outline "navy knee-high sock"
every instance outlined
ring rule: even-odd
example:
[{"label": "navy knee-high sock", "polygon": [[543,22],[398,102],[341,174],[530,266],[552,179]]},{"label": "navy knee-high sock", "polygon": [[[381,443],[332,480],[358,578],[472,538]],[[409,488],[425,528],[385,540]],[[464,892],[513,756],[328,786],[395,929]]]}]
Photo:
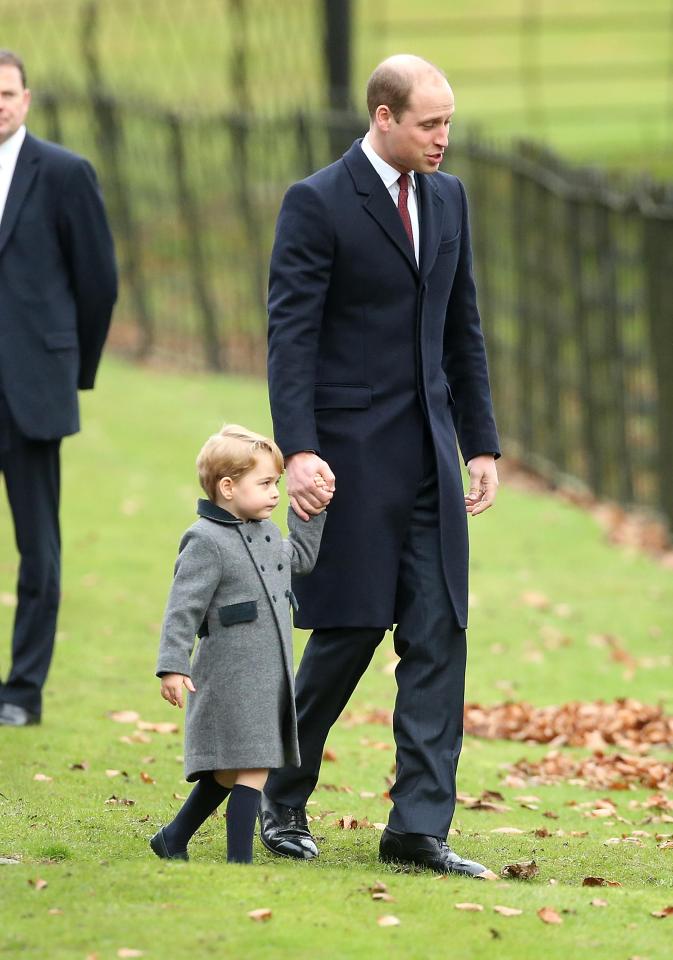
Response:
[{"label": "navy knee-high sock", "polygon": [[187,799],[172,822],[163,828],[164,838],[170,853],[186,849],[188,842],[196,831],[217,808],[230,793],[230,789],[219,784],[210,772],[197,782]]},{"label": "navy knee-high sock", "polygon": [[226,818],[227,826],[227,862],[252,863],[252,849],[254,832],[261,792],[255,789],[241,784],[236,784],[233,788],[228,802]]}]

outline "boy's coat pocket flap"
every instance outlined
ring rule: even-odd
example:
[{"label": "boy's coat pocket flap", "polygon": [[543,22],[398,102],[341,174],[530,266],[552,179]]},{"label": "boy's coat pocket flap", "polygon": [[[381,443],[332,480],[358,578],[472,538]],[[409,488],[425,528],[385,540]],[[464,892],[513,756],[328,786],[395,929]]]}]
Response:
[{"label": "boy's coat pocket flap", "polygon": [[240,623],[248,622],[256,620],[258,616],[257,601],[253,600],[227,605],[218,609],[220,621],[223,626],[229,626]]}]

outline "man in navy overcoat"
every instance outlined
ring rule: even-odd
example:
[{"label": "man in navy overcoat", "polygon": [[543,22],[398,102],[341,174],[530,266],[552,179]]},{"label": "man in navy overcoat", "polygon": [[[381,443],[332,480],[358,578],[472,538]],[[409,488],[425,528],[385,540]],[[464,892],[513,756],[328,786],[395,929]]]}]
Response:
[{"label": "man in navy overcoat", "polygon": [[[456,800],[456,769],[461,745],[466,649],[468,546],[466,513],[477,514],[490,507],[496,493],[498,444],[473,277],[466,197],[459,179],[438,171],[446,147],[455,98],[439,69],[415,56],[395,56],[381,63],[369,80],[367,95],[371,129],[340,160],[290,188],[281,207],[271,262],[269,304],[269,386],[275,436],[286,458],[288,491],[295,510],[304,518],[322,505],[323,492],[314,477],[336,487],[316,568],[294,586],[299,603],[296,625],[313,629],[297,674],[297,702],[302,767],[277,770],[269,777],[260,811],[262,842],[275,853],[306,859],[319,855],[306,823],[305,804],[317,781],[325,740],[388,628],[395,624],[397,698],[392,722],[396,744],[396,779],[390,793],[393,807],[378,850],[382,861],[418,864],[438,871],[477,876],[489,874],[485,867],[456,855],[445,843]],[[465,498],[455,435],[472,481]]]},{"label": "man in navy overcoat", "polygon": [[41,720],[42,691],[52,657],[60,592],[60,552],[59,507],[61,438],[79,431],[78,389],[92,389],[116,296],[117,280],[112,240],[95,174],[87,161],[55,145],[30,136],[24,124],[30,103],[23,64],[14,53],[0,50],[0,463],[13,519],[20,564],[10,670],[0,684],[0,724],[15,728]]}]

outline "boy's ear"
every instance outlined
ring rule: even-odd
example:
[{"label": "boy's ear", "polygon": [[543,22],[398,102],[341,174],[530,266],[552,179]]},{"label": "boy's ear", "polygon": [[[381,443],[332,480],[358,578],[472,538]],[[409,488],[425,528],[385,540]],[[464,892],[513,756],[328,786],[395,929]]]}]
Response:
[{"label": "boy's ear", "polygon": [[229,500],[233,498],[233,480],[229,477],[222,477],[218,483],[218,490],[224,499]]}]

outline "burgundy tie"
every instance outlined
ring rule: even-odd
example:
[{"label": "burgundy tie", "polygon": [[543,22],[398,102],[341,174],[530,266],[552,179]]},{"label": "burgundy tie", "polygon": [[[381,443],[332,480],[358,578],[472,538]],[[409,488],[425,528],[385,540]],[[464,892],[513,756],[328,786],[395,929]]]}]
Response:
[{"label": "burgundy tie", "polygon": [[415,252],[413,233],[411,221],[408,209],[409,178],[408,174],[402,174],[398,179],[399,186],[398,209],[407,235],[412,248]]}]

